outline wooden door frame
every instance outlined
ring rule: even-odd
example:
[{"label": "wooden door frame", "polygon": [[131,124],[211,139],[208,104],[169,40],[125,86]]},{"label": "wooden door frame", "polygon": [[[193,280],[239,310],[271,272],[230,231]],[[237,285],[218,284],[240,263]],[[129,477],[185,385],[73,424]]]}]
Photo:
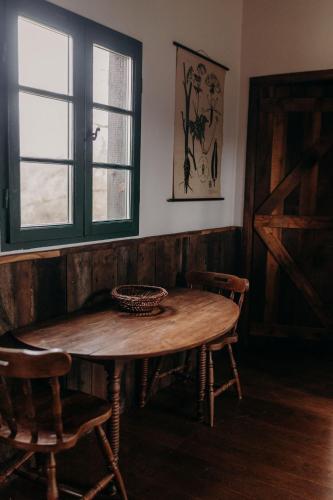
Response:
[{"label": "wooden door frame", "polygon": [[[245,174],[244,208],[243,217],[242,248],[242,265],[243,275],[247,277],[251,281],[253,249],[255,208],[254,204],[257,146],[257,130],[259,119],[260,92],[263,87],[269,85],[278,85],[298,83],[323,82],[333,80],[333,69],[325,70],[269,75],[254,77],[250,78],[249,101],[247,133],[246,167]],[[247,343],[249,333],[250,321],[250,301],[248,300],[245,305],[243,314],[242,329],[242,334],[243,342]]]}]

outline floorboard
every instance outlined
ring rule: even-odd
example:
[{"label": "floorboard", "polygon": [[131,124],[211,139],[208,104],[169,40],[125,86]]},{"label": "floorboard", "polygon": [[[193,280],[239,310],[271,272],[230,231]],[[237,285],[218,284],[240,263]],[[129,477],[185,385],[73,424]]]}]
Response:
[{"label": "floorboard", "polygon": [[[287,344],[278,347],[252,348],[242,355],[239,362],[245,398],[240,403],[232,390],[216,399],[216,424],[213,430],[194,419],[195,399],[191,382],[179,383],[160,391],[144,410],[133,410],[122,417],[121,466],[126,482],[130,500],[286,500],[333,500],[333,376],[331,351],[319,347],[300,350]],[[85,487],[105,471],[92,435],[81,441],[77,448],[59,456],[59,476],[62,481],[70,481],[77,486]],[[36,500],[44,498],[44,490],[39,486],[16,478],[0,490],[0,500]],[[224,377],[225,357],[216,360],[222,369],[220,376]]]}]

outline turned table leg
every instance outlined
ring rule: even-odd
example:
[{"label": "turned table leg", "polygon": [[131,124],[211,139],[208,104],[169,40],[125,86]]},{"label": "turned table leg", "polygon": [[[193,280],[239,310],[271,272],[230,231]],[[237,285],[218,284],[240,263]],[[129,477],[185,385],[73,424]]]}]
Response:
[{"label": "turned table leg", "polygon": [[206,356],[207,358],[207,350],[206,345],[201,345],[198,351],[198,380],[197,385],[198,389],[197,412],[197,416],[199,421],[203,421],[204,417],[204,404],[206,389],[206,378],[207,374],[206,373],[207,361]]},{"label": "turned table leg", "polygon": [[149,361],[147,357],[142,360],[141,377],[141,382],[140,387],[141,385],[140,396],[140,400],[139,402],[140,408],[144,408],[144,407],[146,403],[147,394],[148,374]]},{"label": "turned table leg", "polygon": [[107,374],[107,395],[108,399],[112,404],[112,414],[108,428],[108,437],[110,441],[116,463],[118,462],[119,455],[120,435],[120,400],[121,380],[124,364],[122,361],[115,360],[115,361],[108,363],[105,367]]}]

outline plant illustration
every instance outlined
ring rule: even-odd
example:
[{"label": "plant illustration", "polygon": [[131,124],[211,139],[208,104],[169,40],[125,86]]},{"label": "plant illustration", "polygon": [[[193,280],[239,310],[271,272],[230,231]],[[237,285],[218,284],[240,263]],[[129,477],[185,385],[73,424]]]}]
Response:
[{"label": "plant illustration", "polygon": [[[183,65],[183,85],[185,97],[185,102],[184,111],[181,111],[184,135],[184,162],[183,166],[184,172],[184,192],[187,194],[189,190],[193,191],[189,181],[192,176],[192,168],[197,174],[202,181],[204,177],[203,172],[198,169],[196,158],[196,144],[198,144],[201,150],[201,158],[207,156],[214,141],[214,146],[211,161],[211,178],[209,185],[215,185],[217,177],[217,142],[215,138],[215,133],[219,118],[220,113],[217,108],[220,94],[222,93],[220,82],[214,73],[208,73],[205,65],[200,63],[194,68],[191,64],[187,70],[185,62]],[[201,105],[201,100],[202,94],[206,99],[207,107],[205,110]],[[209,136],[209,143],[206,145],[207,135],[207,126],[210,131]]]}]

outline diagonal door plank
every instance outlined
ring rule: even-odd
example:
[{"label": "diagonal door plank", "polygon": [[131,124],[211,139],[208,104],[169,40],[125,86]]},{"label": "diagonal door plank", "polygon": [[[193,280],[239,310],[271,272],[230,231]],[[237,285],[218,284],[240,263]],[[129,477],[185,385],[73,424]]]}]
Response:
[{"label": "diagonal door plank", "polygon": [[328,315],[323,305],[321,298],[287,251],[283,244],[273,234],[271,228],[260,226],[262,225],[255,224],[255,229],[269,250],[291,279],[295,285],[303,294],[305,298],[316,314],[324,326],[329,327],[333,325],[333,320]]},{"label": "diagonal door plank", "polygon": [[260,214],[255,216],[255,225],[259,226],[263,226],[273,228],[295,229],[312,230],[333,230],[333,216],[302,216],[280,215],[262,215]]},{"label": "diagonal door plank", "polygon": [[317,140],[307,151],[304,156],[304,157],[288,175],[283,179],[266,199],[261,206],[257,208],[256,213],[265,214],[271,214],[278,205],[280,203],[295,189],[300,182],[302,173],[305,169],[309,169],[318,162],[320,158],[326,154],[330,150],[333,145],[333,133]]}]

